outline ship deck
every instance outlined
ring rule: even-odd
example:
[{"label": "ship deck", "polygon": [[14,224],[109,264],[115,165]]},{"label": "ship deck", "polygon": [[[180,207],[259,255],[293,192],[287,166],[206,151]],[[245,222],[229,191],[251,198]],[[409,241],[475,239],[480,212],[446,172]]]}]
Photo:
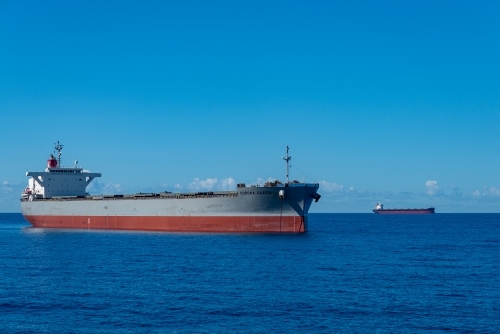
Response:
[{"label": "ship deck", "polygon": [[[76,196],[55,196],[51,198],[36,198],[36,201],[78,201],[101,200],[140,200],[149,199],[147,200],[156,199],[182,199],[205,198],[230,197],[238,197],[238,191],[219,191],[217,192],[208,192],[186,193],[170,193],[166,192],[158,193],[143,193],[120,195],[98,195]],[[21,198],[21,202],[29,201],[29,197]]]}]

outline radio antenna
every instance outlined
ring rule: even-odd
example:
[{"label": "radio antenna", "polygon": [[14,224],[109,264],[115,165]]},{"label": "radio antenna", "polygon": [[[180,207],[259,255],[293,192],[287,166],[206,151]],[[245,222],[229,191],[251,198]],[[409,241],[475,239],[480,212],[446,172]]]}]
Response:
[{"label": "radio antenna", "polygon": [[286,157],[282,157],[282,159],[286,161],[286,185],[290,184],[289,183],[289,162],[292,158],[292,157],[288,155],[289,149],[288,145],[286,148]]},{"label": "radio antenna", "polygon": [[57,143],[53,144],[55,145],[54,148],[55,151],[58,151],[58,167],[61,167],[61,154],[62,156],[61,150],[62,150],[64,145],[60,144],[58,140]]}]

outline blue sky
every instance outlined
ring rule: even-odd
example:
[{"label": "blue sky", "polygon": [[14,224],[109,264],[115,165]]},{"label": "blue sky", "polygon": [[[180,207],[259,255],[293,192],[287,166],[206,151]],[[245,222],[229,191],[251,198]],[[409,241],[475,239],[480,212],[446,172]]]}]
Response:
[{"label": "blue sky", "polygon": [[24,172],[42,170],[56,140],[64,143],[63,165],[78,159],[82,167],[104,175],[89,189],[94,192],[125,192],[166,190],[229,189],[237,182],[253,183],[270,178],[284,179],[284,146],[291,147],[291,178],[319,182],[322,198],[310,212],[369,212],[378,200],[388,207],[436,207],[436,212],[500,212],[500,64],[500,3],[493,1],[404,1],[232,2],[228,1],[136,2],[13,1],[0,3],[0,142],[4,159],[0,172],[0,212],[19,212],[18,195],[28,181]]}]

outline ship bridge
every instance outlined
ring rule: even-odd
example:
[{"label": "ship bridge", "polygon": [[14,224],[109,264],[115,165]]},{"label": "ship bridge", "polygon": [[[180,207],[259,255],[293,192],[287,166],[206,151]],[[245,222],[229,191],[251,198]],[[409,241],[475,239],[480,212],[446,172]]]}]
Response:
[{"label": "ship bridge", "polygon": [[57,196],[86,196],[86,187],[97,177],[101,177],[101,173],[94,173],[85,171],[77,166],[77,161],[75,161],[75,167],[61,167],[61,151],[63,146],[58,143],[54,146],[59,154],[58,160],[51,154],[48,160],[46,169],[42,172],[27,172],[26,175],[31,177],[28,186],[23,193],[21,197],[29,197],[30,199],[43,198],[51,198]]}]

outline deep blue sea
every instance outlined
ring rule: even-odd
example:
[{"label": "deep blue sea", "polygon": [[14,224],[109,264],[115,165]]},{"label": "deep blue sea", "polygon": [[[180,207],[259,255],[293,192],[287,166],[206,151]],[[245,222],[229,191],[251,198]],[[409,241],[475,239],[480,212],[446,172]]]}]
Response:
[{"label": "deep blue sea", "polygon": [[308,233],[301,235],[245,234],[177,234],[167,233],[40,229],[30,227],[20,214],[0,214],[0,332],[147,333],[264,333],[314,333],[375,333],[500,333],[500,214],[441,214],[418,216],[384,216],[372,214],[311,214]]}]

